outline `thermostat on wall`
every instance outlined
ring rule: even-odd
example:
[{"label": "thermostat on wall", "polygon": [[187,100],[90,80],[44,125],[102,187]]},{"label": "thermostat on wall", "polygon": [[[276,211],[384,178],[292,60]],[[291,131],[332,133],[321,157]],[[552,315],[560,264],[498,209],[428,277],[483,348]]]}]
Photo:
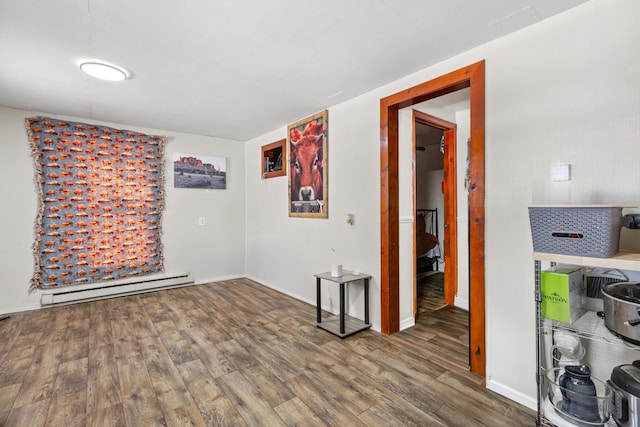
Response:
[{"label": "thermostat on wall", "polygon": [[570,181],[571,177],[570,176],[570,164],[566,163],[561,163],[557,164],[554,164],[552,168],[552,178],[554,182]]}]

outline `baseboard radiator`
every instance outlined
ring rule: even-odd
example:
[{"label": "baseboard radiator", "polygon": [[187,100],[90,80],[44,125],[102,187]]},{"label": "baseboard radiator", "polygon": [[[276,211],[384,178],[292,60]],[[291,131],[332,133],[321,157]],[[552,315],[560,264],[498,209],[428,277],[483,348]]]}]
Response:
[{"label": "baseboard radiator", "polygon": [[131,279],[117,280],[92,284],[72,286],[49,290],[41,291],[41,306],[45,307],[90,301],[128,295],[179,287],[193,285],[194,281],[189,273],[181,273],[177,274],[157,274]]}]

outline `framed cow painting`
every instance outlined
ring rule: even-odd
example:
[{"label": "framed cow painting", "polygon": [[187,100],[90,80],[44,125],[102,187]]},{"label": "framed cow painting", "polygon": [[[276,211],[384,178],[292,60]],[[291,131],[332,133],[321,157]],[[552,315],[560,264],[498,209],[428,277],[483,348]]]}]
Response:
[{"label": "framed cow painting", "polygon": [[288,142],[289,148],[288,153],[289,163],[289,217],[298,217],[328,218],[328,193],[327,178],[328,156],[327,148],[328,142],[328,111],[325,110],[288,126]]}]

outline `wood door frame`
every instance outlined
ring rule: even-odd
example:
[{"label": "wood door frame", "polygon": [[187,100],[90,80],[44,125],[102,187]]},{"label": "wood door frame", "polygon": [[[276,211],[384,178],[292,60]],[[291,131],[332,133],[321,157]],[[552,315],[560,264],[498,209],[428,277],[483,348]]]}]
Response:
[{"label": "wood door frame", "polygon": [[399,208],[398,165],[398,120],[399,110],[464,88],[470,87],[469,208],[469,212],[470,328],[470,370],[484,377],[486,368],[485,333],[485,214],[485,190],[484,183],[485,161],[484,157],[485,117],[485,64],[484,60],[380,99],[380,112],[381,244],[381,330],[385,335],[399,331]]},{"label": "wood door frame", "polygon": [[[444,234],[440,240],[446,242],[442,247],[445,268],[444,281],[444,296],[446,305],[454,305],[454,301],[457,290],[458,258],[457,203],[457,167],[456,163],[457,155],[457,124],[417,110],[412,110],[413,133],[412,192],[415,212],[416,203],[416,157],[415,124],[420,123],[443,131],[444,143],[443,165],[444,181],[443,193],[444,205]],[[417,277],[414,273],[414,319],[417,309]],[[416,243],[414,238],[413,247],[413,264],[416,269]],[[414,221],[412,236],[416,236],[416,221]]]}]

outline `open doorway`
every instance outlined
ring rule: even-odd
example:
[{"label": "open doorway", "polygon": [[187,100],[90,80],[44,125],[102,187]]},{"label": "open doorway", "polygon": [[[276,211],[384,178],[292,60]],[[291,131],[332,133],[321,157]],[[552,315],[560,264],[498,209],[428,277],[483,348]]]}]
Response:
[{"label": "open doorway", "polygon": [[472,372],[484,376],[486,359],[485,344],[485,305],[484,288],[485,284],[484,245],[484,98],[485,94],[484,77],[484,60],[381,99],[380,106],[381,188],[381,325],[382,333],[391,334],[400,330],[400,279],[399,232],[400,214],[398,176],[398,122],[399,110],[465,88],[470,88],[470,129],[468,186],[469,196],[469,308],[470,317],[469,338],[470,347],[469,364]]},{"label": "open doorway", "polygon": [[[414,164],[413,183],[414,215],[415,279],[417,285],[429,283],[430,297],[436,305],[446,304],[444,297],[444,281],[445,267],[449,267],[444,262],[444,225],[443,216],[445,211],[444,200],[445,187],[444,182],[444,131],[431,125],[422,118],[422,113],[414,111]],[[416,321],[422,311],[416,308],[424,308],[424,304],[419,304],[419,296],[427,296],[423,293],[414,291],[414,310]],[[415,288],[420,291],[420,285]]]},{"label": "open doorway", "polygon": [[[414,298],[414,326],[401,332],[398,337],[409,341],[416,347],[440,357],[465,369],[469,369],[469,332],[468,275],[468,236],[466,224],[468,208],[466,190],[464,185],[469,131],[469,89],[462,90],[410,107],[413,119],[412,144],[413,170],[411,183],[414,209],[413,258],[415,268],[413,292]],[[401,178],[400,191],[405,192],[404,185]],[[406,255],[406,251],[401,251],[401,258]]]},{"label": "open doorway", "polygon": [[[421,276],[421,270],[428,270],[428,262],[433,260],[431,271],[442,273],[443,282],[444,304],[454,305],[458,289],[459,246],[466,246],[468,242],[464,235],[459,238],[458,227],[460,218],[467,218],[467,200],[460,200],[457,196],[465,191],[458,191],[459,183],[465,180],[458,177],[458,164],[462,162],[458,157],[458,120],[468,121],[468,116],[456,114],[456,109],[468,108],[468,90],[464,89],[443,97],[417,105],[412,108],[413,138],[413,176],[411,180],[414,210],[414,253],[416,269],[416,278]],[[420,226],[428,233],[426,237],[417,231]],[[462,258],[463,267],[468,265],[468,259]],[[449,109],[448,105],[456,105],[455,109]],[[468,125],[461,127],[468,133]],[[464,280],[464,285],[468,288],[468,281]],[[434,112],[429,114],[424,111]]]},{"label": "open doorway", "polygon": [[[418,111],[414,111],[413,130],[414,141],[413,160],[414,167],[413,176],[414,233],[412,233],[414,250],[413,263],[415,269],[413,291],[414,323],[422,321],[432,313],[446,306],[445,295],[445,269],[450,270],[449,264],[445,262],[444,216],[445,212],[444,194],[446,190],[444,182],[444,130],[429,124],[429,117]],[[447,247],[447,252],[451,249]]]}]

